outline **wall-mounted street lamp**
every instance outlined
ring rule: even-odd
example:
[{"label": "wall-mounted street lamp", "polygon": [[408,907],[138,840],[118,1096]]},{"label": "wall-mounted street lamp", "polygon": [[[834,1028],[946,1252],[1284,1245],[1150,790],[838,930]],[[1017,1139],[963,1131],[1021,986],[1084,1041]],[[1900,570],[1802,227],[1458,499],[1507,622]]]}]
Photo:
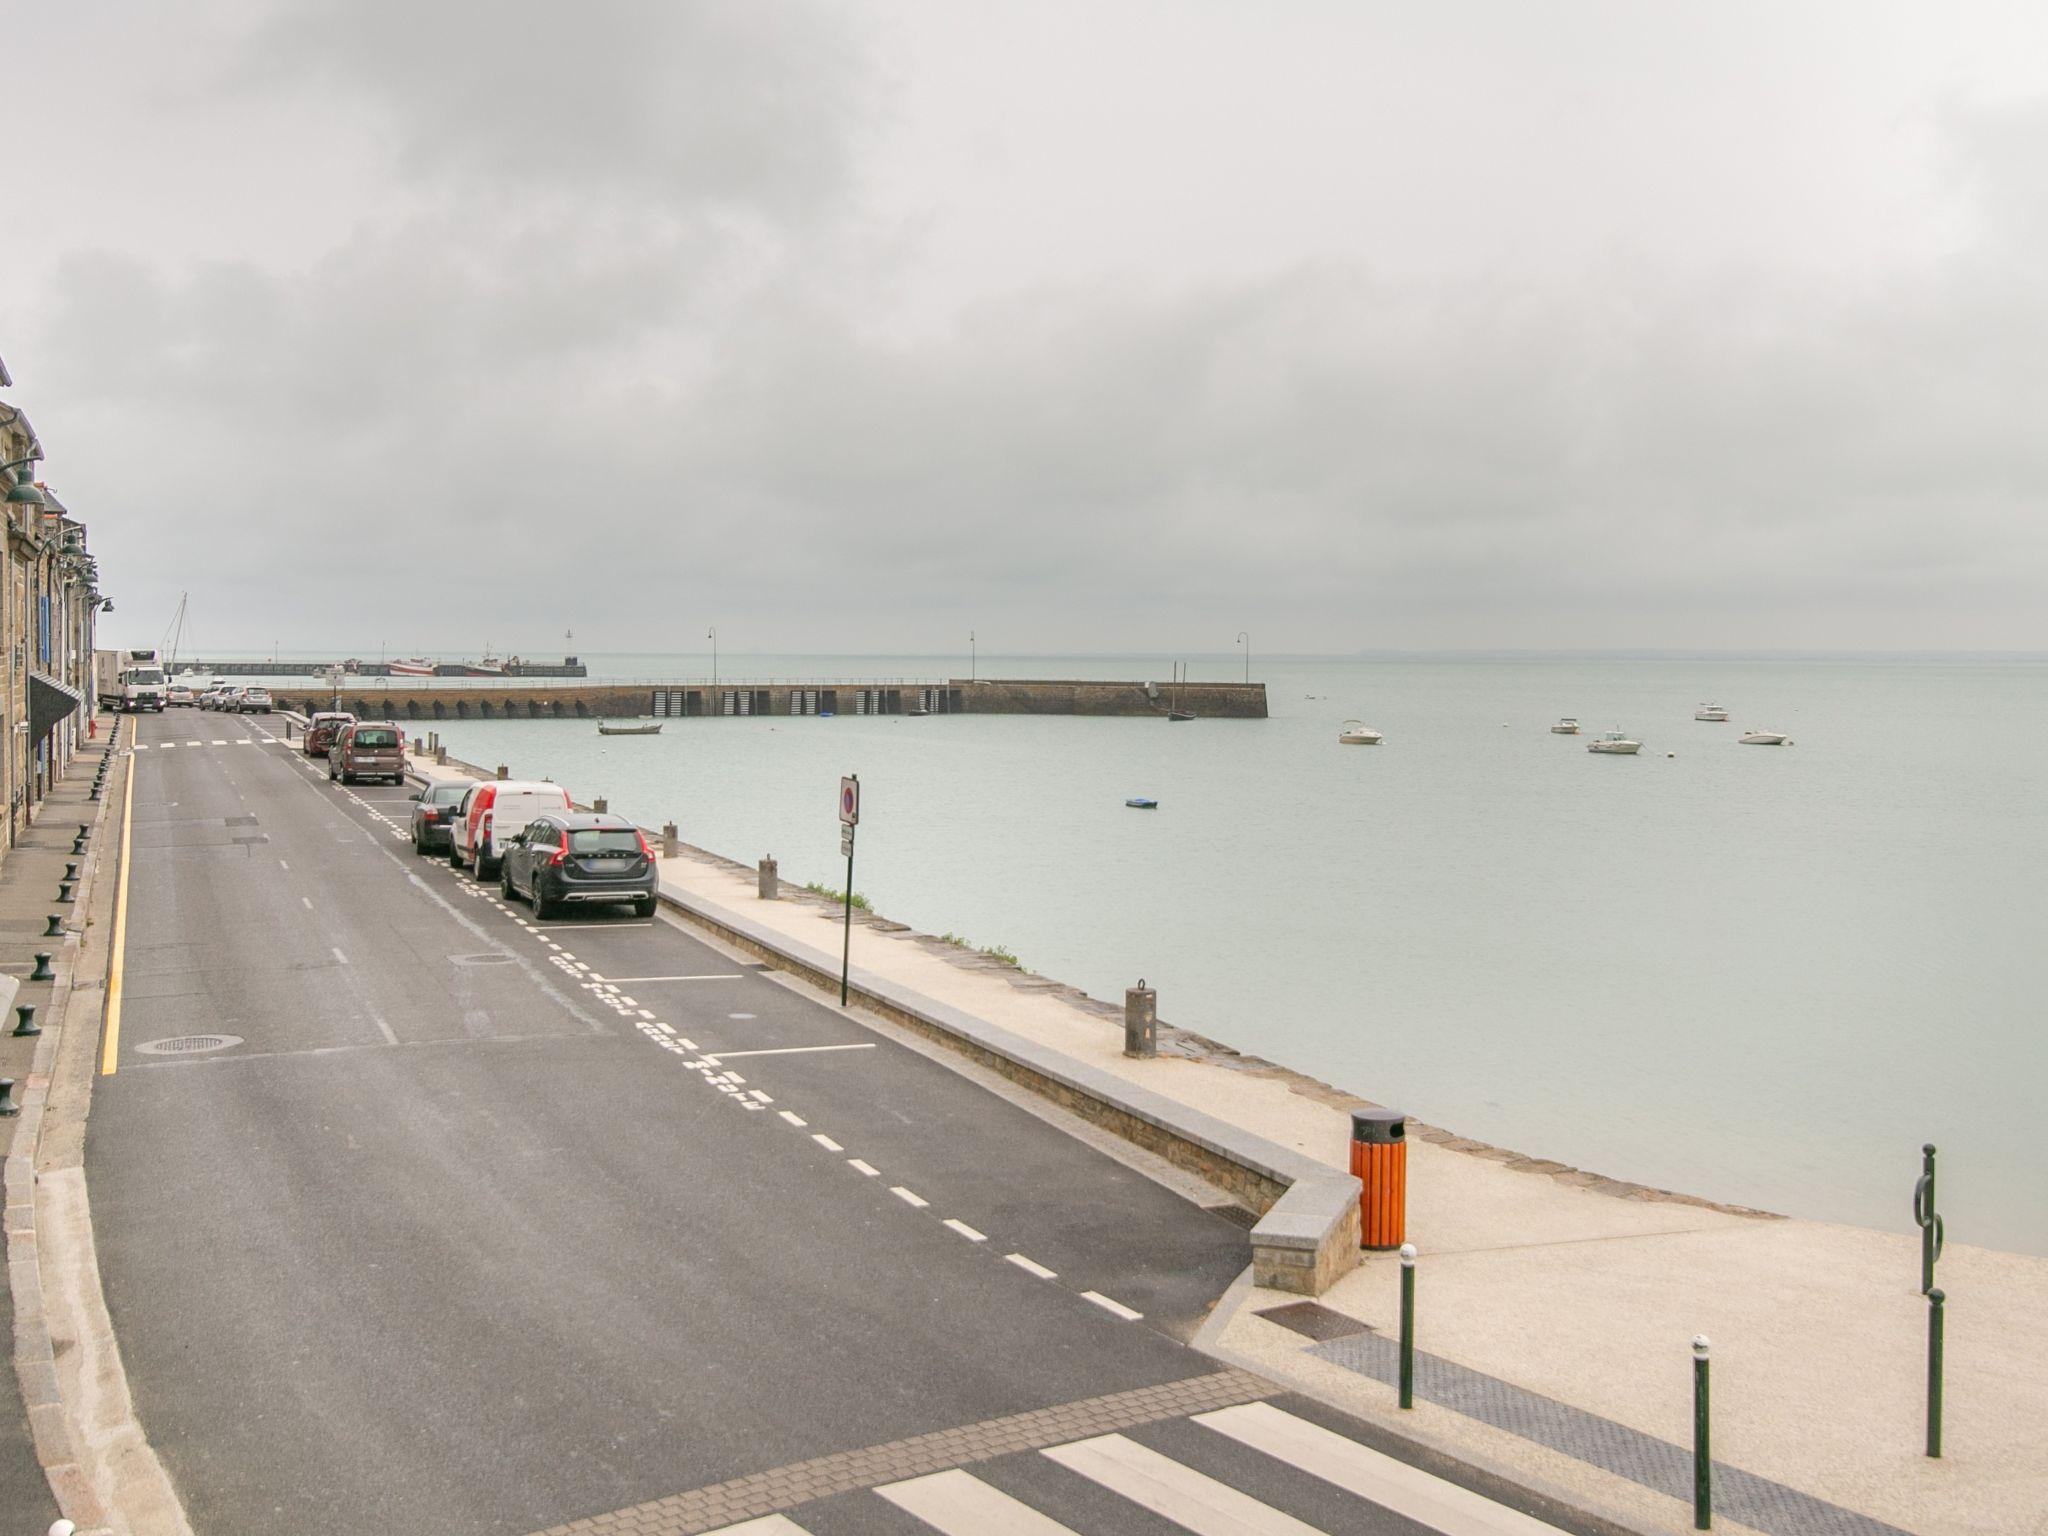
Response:
[{"label": "wall-mounted street lamp", "polygon": [[0,467],[15,473],[15,482],[7,492],[6,499],[8,504],[43,508],[46,504],[43,495],[34,483],[31,466],[37,461],[32,457],[25,457]]},{"label": "wall-mounted street lamp", "polygon": [[1247,685],[1249,681],[1249,633],[1240,631],[1236,637],[1236,642],[1244,648],[1244,679]]},{"label": "wall-mounted street lamp", "polygon": [[715,625],[708,628],[707,635],[711,645],[711,682],[714,693],[717,687],[717,656],[716,631]]}]

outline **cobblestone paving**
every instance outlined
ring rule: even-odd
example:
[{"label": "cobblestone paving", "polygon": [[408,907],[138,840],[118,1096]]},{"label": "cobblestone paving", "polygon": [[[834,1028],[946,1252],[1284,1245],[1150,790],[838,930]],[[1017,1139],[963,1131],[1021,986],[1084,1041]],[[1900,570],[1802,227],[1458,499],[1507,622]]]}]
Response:
[{"label": "cobblestone paving", "polygon": [[1282,1389],[1247,1373],[1229,1370],[963,1426],[801,1462],[550,1528],[539,1536],[685,1536],[802,1505],[813,1500],[1153,1422],[1255,1401],[1278,1394]]},{"label": "cobblestone paving", "polygon": [[[1456,1364],[1418,1351],[1415,1358],[1415,1395],[1690,1504],[1693,1498],[1691,1450]],[[1910,1536],[1899,1528],[1717,1461],[1713,1469],[1714,1513],[1776,1536]],[[1361,1334],[1317,1345],[1308,1353],[1392,1386],[1398,1381],[1399,1340]]]}]

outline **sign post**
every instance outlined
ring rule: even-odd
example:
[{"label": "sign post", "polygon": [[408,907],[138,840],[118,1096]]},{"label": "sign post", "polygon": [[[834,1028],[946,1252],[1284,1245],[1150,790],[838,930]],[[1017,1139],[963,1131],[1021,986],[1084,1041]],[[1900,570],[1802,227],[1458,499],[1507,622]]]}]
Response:
[{"label": "sign post", "polygon": [[859,818],[860,790],[857,774],[842,777],[839,794],[838,815],[842,825],[841,850],[847,862],[844,896],[844,924],[840,1005],[847,1006],[849,993],[851,916],[854,885],[854,855],[855,833]]}]

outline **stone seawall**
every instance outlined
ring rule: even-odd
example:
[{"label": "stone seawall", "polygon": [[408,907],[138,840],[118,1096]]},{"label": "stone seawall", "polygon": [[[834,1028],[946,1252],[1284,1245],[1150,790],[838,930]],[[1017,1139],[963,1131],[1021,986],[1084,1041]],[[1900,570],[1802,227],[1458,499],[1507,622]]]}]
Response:
[{"label": "stone seawall", "polygon": [[[361,718],[425,721],[485,719],[616,718],[682,719],[755,716],[1016,714],[1162,718],[1176,705],[1202,719],[1266,719],[1265,684],[1195,683],[1177,685],[1143,681],[952,679],[925,683],[729,683],[676,682],[437,685],[428,681],[370,685],[351,679],[339,692],[339,706]],[[334,693],[285,685],[273,691],[279,708],[311,711],[333,707]]]}]

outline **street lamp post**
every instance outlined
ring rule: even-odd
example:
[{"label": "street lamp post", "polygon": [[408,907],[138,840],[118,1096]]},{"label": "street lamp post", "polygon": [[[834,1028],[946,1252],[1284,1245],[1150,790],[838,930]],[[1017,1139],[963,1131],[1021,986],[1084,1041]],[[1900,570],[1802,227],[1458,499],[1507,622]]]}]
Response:
[{"label": "street lamp post", "polygon": [[711,681],[714,692],[717,686],[717,657],[716,634],[715,625],[708,628],[707,637],[711,643],[712,666],[711,673]]},{"label": "street lamp post", "polygon": [[1236,641],[1244,649],[1244,679],[1247,685],[1249,681],[1249,633],[1240,631],[1236,637]]},{"label": "street lamp post", "polygon": [[978,656],[976,634],[971,629],[970,634],[970,682],[978,681]]}]

